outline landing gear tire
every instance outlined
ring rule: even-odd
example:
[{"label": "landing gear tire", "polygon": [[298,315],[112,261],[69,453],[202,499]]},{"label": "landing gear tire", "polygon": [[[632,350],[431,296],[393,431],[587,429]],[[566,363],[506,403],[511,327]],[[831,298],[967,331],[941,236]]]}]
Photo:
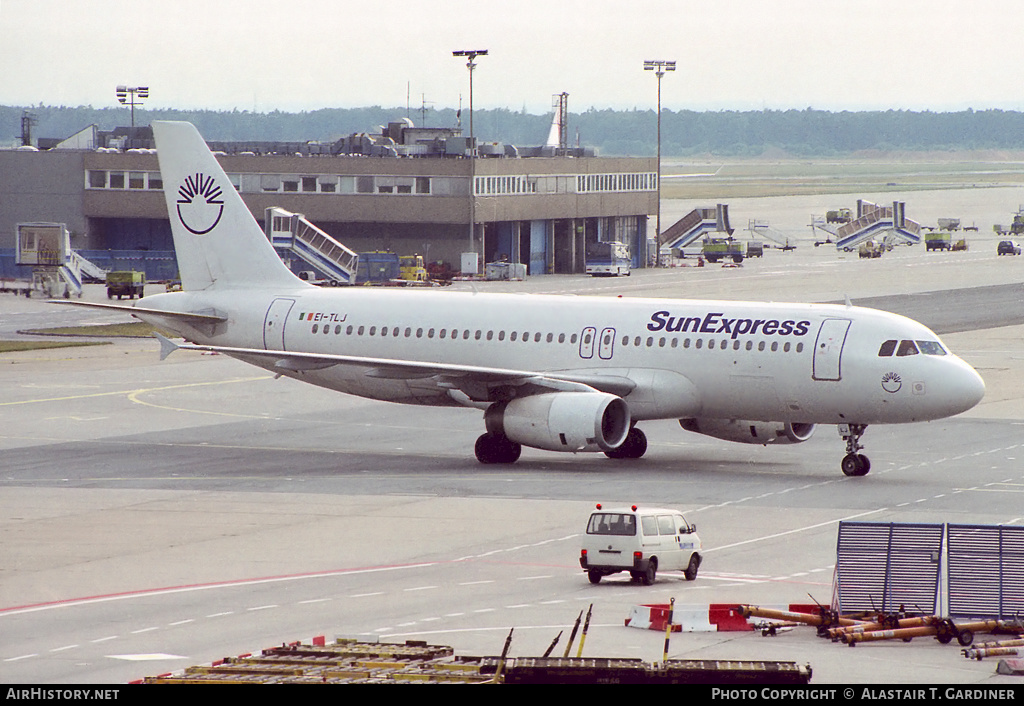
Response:
[{"label": "landing gear tire", "polygon": [[606,456],[613,459],[637,459],[642,457],[645,453],[647,449],[647,440],[645,435],[639,428],[631,428],[622,444],[618,447],[605,452]]},{"label": "landing gear tire", "polygon": [[866,431],[867,425],[859,424],[843,424],[838,427],[841,437],[845,440],[847,453],[841,463],[841,469],[846,476],[863,476],[869,472],[871,465],[869,460],[865,455],[858,453],[863,447],[860,443],[860,439]]},{"label": "landing gear tire", "polygon": [[519,459],[522,447],[519,443],[512,441],[505,436],[488,432],[478,438],[475,445],[475,454],[479,462],[486,464],[511,464]]},{"label": "landing gear tire", "polygon": [[870,461],[865,455],[850,453],[843,458],[841,465],[842,470],[845,475],[853,477],[862,476],[866,475],[870,470]]}]

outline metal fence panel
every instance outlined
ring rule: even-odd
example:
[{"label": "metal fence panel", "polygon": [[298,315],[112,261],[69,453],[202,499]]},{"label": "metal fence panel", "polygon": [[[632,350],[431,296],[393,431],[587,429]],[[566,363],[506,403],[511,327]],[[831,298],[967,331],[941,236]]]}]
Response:
[{"label": "metal fence panel", "polygon": [[948,571],[949,617],[1008,619],[1024,617],[1024,527],[1012,526],[966,525],[948,524]]},{"label": "metal fence panel", "polygon": [[938,585],[941,565],[943,524],[916,524],[841,522],[838,535],[836,572],[834,585],[833,608],[844,614],[862,611],[896,612],[902,609],[934,615],[938,607]]}]

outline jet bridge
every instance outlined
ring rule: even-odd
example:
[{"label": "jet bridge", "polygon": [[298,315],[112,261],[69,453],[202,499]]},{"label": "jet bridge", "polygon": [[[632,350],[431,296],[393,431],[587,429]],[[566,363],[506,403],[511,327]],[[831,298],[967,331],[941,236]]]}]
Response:
[{"label": "jet bridge", "polygon": [[731,236],[735,230],[729,226],[728,204],[719,204],[714,208],[696,208],[667,229],[661,232],[659,236],[659,248],[666,246],[675,249],[686,247],[700,240],[708,233],[726,233]]},{"label": "jet bridge", "polygon": [[274,247],[286,262],[294,255],[317,271],[325,279],[333,284],[351,284],[355,282],[358,259],[358,255],[309,221],[301,214],[293,213],[277,207],[266,208],[265,232]]},{"label": "jet bridge", "polygon": [[857,218],[839,228],[836,232],[836,245],[839,250],[850,251],[869,239],[915,244],[921,242],[921,227],[919,223],[905,217],[905,202],[894,201],[891,207],[880,206],[864,200],[858,200]]}]

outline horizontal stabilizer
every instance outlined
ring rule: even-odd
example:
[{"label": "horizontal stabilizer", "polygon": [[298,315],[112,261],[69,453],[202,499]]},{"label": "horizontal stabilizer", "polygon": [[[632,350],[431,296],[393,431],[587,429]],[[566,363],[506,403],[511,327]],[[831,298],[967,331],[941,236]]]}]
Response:
[{"label": "horizontal stabilizer", "polygon": [[172,353],[179,348],[179,345],[159,333],[154,332],[154,336],[159,340],[161,347],[160,360],[163,361]]},{"label": "horizontal stabilizer", "polygon": [[112,304],[66,300],[50,300],[49,303],[78,306],[90,308],[102,309],[110,311],[122,311],[127,314],[137,317],[141,315],[160,316],[195,324],[204,324],[209,325],[227,322],[227,318],[219,315],[189,312],[178,312],[135,306],[124,306]]}]

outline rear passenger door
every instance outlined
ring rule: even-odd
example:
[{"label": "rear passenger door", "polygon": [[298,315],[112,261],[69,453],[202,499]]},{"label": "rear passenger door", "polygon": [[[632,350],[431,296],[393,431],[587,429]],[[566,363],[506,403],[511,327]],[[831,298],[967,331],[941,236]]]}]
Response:
[{"label": "rear passenger door", "polygon": [[296,301],[292,299],[277,298],[273,301],[269,308],[265,317],[264,328],[264,345],[267,350],[285,351],[285,327],[288,315]]}]

